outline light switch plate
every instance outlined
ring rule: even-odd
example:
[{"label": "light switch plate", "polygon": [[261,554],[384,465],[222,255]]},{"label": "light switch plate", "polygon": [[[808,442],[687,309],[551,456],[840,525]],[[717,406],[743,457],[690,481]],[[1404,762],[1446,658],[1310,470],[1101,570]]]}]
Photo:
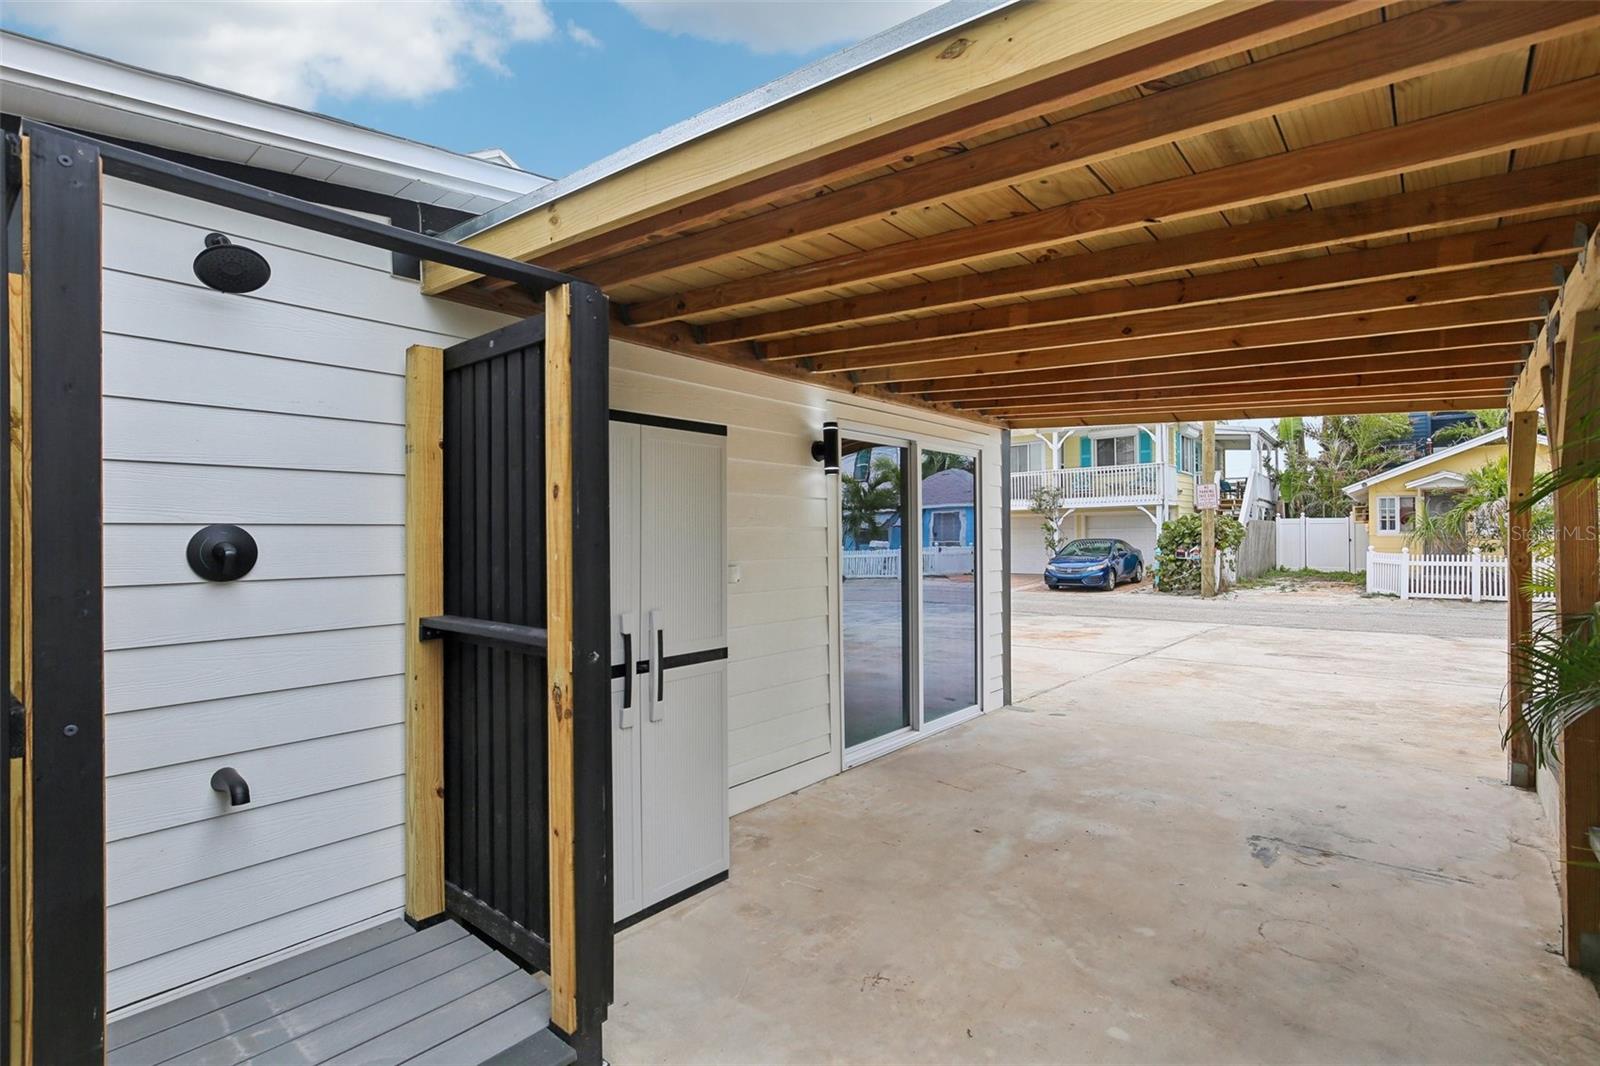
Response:
[{"label": "light switch plate", "polygon": [[728,564],[728,584],[739,584],[742,580],[742,571],[739,564]]}]

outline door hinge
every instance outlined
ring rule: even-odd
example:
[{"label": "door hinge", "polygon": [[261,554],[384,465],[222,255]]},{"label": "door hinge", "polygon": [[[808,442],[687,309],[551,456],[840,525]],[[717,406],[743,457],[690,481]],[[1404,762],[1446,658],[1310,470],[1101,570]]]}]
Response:
[{"label": "door hinge", "polygon": [[7,730],[7,756],[14,759],[24,757],[26,749],[25,740],[25,706],[13,693],[6,696]]}]

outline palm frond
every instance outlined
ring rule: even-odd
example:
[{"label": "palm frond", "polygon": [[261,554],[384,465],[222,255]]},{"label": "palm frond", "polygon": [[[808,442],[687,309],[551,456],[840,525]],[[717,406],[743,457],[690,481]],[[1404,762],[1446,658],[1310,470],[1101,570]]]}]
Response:
[{"label": "palm frond", "polygon": [[1514,734],[1525,733],[1531,740],[1537,766],[1559,762],[1561,737],[1565,730],[1600,706],[1600,605],[1586,613],[1561,619],[1558,624],[1543,624],[1511,649],[1512,664],[1527,680],[1527,696],[1519,715],[1507,715],[1511,721],[1502,740],[1508,744]]}]

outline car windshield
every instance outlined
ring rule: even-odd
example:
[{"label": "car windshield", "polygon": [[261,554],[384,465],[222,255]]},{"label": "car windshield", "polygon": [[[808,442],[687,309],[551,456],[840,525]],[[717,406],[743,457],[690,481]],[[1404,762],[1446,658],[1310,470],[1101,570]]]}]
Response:
[{"label": "car windshield", "polygon": [[1116,542],[1111,540],[1086,539],[1071,542],[1061,549],[1056,558],[1079,556],[1107,556],[1111,554]]}]

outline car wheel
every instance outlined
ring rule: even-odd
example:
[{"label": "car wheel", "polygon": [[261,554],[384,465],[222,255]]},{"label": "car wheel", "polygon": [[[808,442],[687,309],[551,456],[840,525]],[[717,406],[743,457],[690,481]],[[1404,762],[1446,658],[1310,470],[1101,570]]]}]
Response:
[{"label": "car wheel", "polygon": [[1103,586],[1106,591],[1111,591],[1115,589],[1117,585],[1117,569],[1115,565],[1107,567],[1107,578]]},{"label": "car wheel", "polygon": [[1142,563],[1136,564],[1132,579],[1133,583],[1141,583],[1144,578],[1144,571]]}]

